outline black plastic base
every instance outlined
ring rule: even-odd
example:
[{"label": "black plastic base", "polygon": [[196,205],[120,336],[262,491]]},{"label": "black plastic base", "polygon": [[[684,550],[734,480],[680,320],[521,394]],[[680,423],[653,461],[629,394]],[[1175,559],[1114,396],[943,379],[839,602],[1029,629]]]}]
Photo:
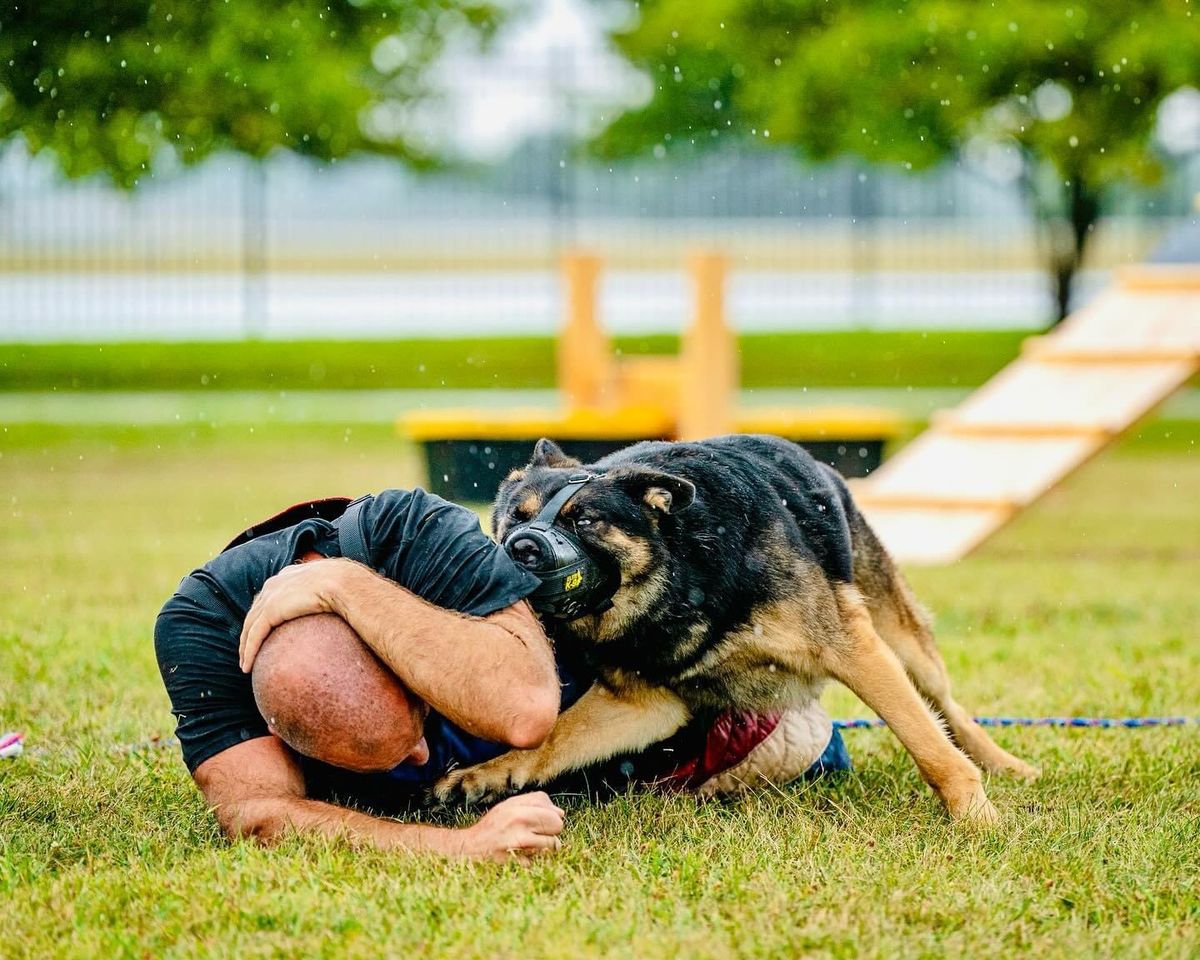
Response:
[{"label": "black plastic base", "polygon": [[[536,438],[526,440],[439,440],[422,442],[428,467],[429,490],[449,500],[464,502],[491,503],[500,484],[510,471],[528,464]],[[846,440],[797,441],[815,458],[830,465],[849,478],[866,476],[881,464],[884,439]],[[587,465],[634,442],[630,440],[572,440],[555,438],[563,450]]]}]

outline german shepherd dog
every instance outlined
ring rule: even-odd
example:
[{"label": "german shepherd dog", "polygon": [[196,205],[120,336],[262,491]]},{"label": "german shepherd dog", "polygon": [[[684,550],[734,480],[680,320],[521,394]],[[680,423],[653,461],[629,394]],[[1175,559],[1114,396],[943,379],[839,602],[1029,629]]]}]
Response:
[{"label": "german shepherd dog", "polygon": [[608,609],[572,620],[547,622],[555,643],[575,646],[600,679],[564,713],[543,745],[448,773],[434,791],[442,799],[487,800],[665,739],[695,716],[730,708],[772,710],[814,699],[830,678],[845,684],[888,724],[953,817],[989,825],[998,817],[984,790],[979,768],[1033,779],[1038,771],[999,747],[952,696],[946,669],[934,642],[928,616],[857,508],[842,477],[794,444],[774,436],[734,435],[697,442],[642,442],[585,467],[546,438],[538,442],[529,466],[513,472],[502,485],[493,509],[493,533],[501,540],[513,526],[527,521],[582,468],[597,476],[566,503],[555,522],[571,527],[589,551],[608,558],[619,569],[620,583]]}]

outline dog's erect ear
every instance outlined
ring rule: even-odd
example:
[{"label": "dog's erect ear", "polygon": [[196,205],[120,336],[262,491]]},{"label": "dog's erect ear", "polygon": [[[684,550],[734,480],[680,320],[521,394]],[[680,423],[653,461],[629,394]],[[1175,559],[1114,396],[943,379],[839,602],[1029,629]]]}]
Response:
[{"label": "dog's erect ear", "polygon": [[530,466],[541,466],[555,468],[566,468],[583,466],[580,460],[567,456],[555,442],[547,438],[543,438],[536,442]]},{"label": "dog's erect ear", "polygon": [[637,469],[628,473],[624,473],[614,478],[630,495],[642,500],[645,504],[656,510],[665,514],[673,514],[682,511],[693,503],[696,493],[695,486],[688,480],[671,474],[650,470]]}]

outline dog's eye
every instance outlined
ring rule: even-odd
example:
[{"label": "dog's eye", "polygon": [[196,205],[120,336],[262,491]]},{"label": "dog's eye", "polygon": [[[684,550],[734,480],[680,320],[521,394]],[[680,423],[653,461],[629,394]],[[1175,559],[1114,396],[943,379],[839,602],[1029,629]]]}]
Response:
[{"label": "dog's eye", "polygon": [[590,526],[592,522],[591,518],[585,517],[580,517],[576,522],[576,526]]}]

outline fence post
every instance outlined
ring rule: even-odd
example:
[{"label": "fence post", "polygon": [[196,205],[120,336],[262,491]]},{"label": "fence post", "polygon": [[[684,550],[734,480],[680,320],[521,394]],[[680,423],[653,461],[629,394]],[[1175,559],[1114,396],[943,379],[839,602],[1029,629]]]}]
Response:
[{"label": "fence post", "polygon": [[580,252],[574,252],[564,256],[562,261],[566,315],[563,327],[558,338],[556,352],[558,382],[564,394],[568,409],[595,408],[612,402],[615,374],[611,345],[597,315],[598,284],[601,265],[600,257]]},{"label": "fence post", "polygon": [[565,123],[563,139],[553,136],[547,137],[546,149],[550,166],[546,173],[546,191],[549,202],[551,247],[554,256],[559,257],[578,241],[575,229],[575,167],[574,148],[580,138],[578,127],[579,112],[575,94],[576,58],[571,51],[560,45],[553,46],[547,55],[548,81],[555,106]]},{"label": "fence post", "polygon": [[678,420],[678,439],[697,440],[731,431],[739,377],[736,339],[724,319],[724,284],[727,264],[725,258],[717,253],[694,254],[689,260],[695,300],[692,325],[684,331],[681,346],[680,406]]},{"label": "fence post", "polygon": [[876,183],[872,178],[878,175],[876,170],[857,164],[851,168],[852,181],[850,194],[851,230],[851,293],[850,306],[852,327],[861,328],[874,326],[874,315],[877,310],[876,290],[879,265],[877,238],[879,227],[879,208]]},{"label": "fence post", "polygon": [[252,159],[245,164],[242,182],[242,293],[243,333],[247,339],[261,338],[266,330],[268,303],[266,271],[267,247],[266,198],[267,174],[264,160]]}]

